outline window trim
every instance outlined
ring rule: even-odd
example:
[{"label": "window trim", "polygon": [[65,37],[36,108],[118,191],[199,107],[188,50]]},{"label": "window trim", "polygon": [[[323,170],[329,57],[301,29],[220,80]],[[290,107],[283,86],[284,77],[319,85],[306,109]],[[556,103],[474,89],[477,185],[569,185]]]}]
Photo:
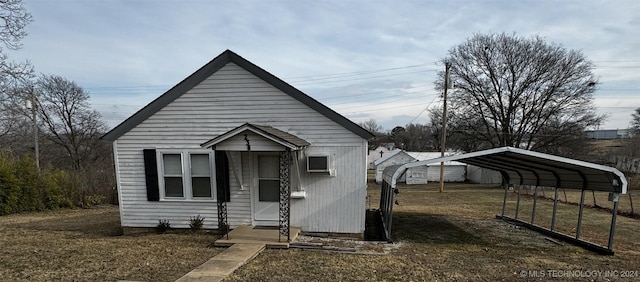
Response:
[{"label": "window trim", "polygon": [[[201,149],[156,149],[157,160],[160,201],[186,201],[209,202],[217,202],[216,194],[215,157],[213,150]],[[192,175],[191,156],[193,154],[209,155],[209,166],[211,189],[211,197],[193,197],[192,177],[204,177],[197,175]],[[180,154],[181,163],[183,188],[183,197],[167,197],[165,187],[164,161],[163,154]]]}]

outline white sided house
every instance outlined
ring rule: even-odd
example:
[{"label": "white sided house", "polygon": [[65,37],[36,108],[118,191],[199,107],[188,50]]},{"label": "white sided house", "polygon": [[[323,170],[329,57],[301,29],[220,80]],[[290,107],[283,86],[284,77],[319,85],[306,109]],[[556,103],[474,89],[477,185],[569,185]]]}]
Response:
[{"label": "white sided house", "polygon": [[[431,159],[440,158],[441,152],[408,152],[398,149],[390,152],[383,157],[374,162],[376,169],[376,183],[381,183],[383,175],[384,169],[390,166],[410,163],[418,161],[425,161]],[[399,177],[398,182],[404,182],[407,184],[427,184],[428,182],[439,181],[440,177],[440,163],[412,167]],[[444,162],[444,182],[464,182],[466,179],[466,164],[454,161]]]},{"label": "white sided house", "polygon": [[[406,177],[406,184],[426,184],[429,182],[440,182],[440,163],[433,163],[426,165],[418,166],[407,169],[405,179]],[[443,174],[444,182],[465,182],[467,175],[467,165],[463,163],[455,161],[444,162],[444,167]],[[442,152],[406,152],[417,161],[426,161],[432,159],[440,158]],[[447,153],[448,156],[453,154]]]},{"label": "white sided house", "polygon": [[375,161],[383,157],[393,151],[389,149],[388,146],[378,146],[376,149],[372,150],[368,150],[367,161],[368,167],[366,168],[371,169],[375,169]]},{"label": "white sided house", "polygon": [[[417,161],[416,159],[412,157],[404,151],[400,149],[396,149],[392,151],[385,154],[380,158],[374,161],[374,165],[376,172],[375,177],[376,183],[382,183],[382,177],[384,169],[389,166],[396,165],[404,164]],[[404,177],[400,177],[399,182],[404,182]]]},{"label": "white sided house", "polygon": [[300,227],[302,231],[362,235],[365,227],[367,141],[374,135],[283,81],[231,51],[227,50],[104,135],[103,139],[113,141],[113,146],[120,207],[121,224],[124,228],[143,227],[154,227],[162,220],[169,220],[171,227],[186,228],[190,217],[199,215],[205,218],[204,228],[218,228],[224,231],[241,225],[260,226],[279,226],[280,234],[289,239],[289,226]]}]

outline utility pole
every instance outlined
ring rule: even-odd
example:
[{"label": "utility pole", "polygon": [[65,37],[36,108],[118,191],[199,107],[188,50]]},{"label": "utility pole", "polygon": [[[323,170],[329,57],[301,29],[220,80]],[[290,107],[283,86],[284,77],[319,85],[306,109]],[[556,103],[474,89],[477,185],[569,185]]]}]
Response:
[{"label": "utility pole", "polygon": [[34,146],[35,152],[35,156],[36,166],[38,170],[38,172],[40,171],[39,156],[39,151],[38,130],[36,114],[36,99],[34,91],[33,86],[30,87],[31,110],[33,126],[33,130],[35,147]]},{"label": "utility pole", "polygon": [[[449,85],[449,74],[450,64],[447,62],[445,62],[444,90],[443,95],[443,99],[444,105],[443,103],[442,126],[442,132],[441,153],[441,157],[445,157],[446,143],[446,124],[447,120],[446,116],[447,108],[447,92]],[[439,192],[444,192],[444,162],[440,162],[440,187]]]}]

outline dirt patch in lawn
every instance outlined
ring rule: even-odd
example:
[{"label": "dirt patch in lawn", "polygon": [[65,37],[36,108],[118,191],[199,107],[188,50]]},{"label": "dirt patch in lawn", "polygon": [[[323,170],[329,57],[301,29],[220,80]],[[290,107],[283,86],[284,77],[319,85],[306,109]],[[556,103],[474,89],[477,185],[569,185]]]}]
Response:
[{"label": "dirt patch in lawn", "polygon": [[403,245],[401,244],[392,244],[387,242],[373,241],[366,241],[344,238],[330,238],[310,236],[299,235],[294,242],[290,243],[293,247],[300,246],[307,250],[314,251],[339,252],[348,253],[378,255],[387,254]]},{"label": "dirt patch in lawn", "polygon": [[177,232],[164,234],[144,234],[133,236],[121,236],[118,208],[114,206],[102,206],[94,209],[61,210],[4,216],[0,217],[0,277],[5,281],[105,281],[128,280],[157,281],[173,281],[204,262],[222,250],[207,247],[217,237],[206,233]]}]

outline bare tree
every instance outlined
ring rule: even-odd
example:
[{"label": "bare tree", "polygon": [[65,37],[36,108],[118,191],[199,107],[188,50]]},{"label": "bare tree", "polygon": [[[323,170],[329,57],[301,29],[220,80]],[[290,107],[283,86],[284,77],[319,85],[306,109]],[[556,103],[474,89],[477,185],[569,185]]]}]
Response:
[{"label": "bare tree", "polygon": [[377,135],[382,134],[383,128],[373,119],[372,119],[367,120],[367,121],[359,123],[360,126],[375,135]]},{"label": "bare tree", "polygon": [[[557,44],[549,44],[537,36],[529,39],[501,33],[503,34],[475,35],[463,43],[450,49],[448,56],[442,61],[450,65],[450,79],[454,82],[455,88],[449,96],[451,116],[457,117],[458,129],[480,147],[491,147],[510,146],[534,150],[547,151],[564,146],[572,146],[574,140],[584,138],[583,130],[597,124],[605,118],[596,114],[592,95],[596,90],[597,80],[592,71],[594,66],[578,51],[568,50]],[[444,73],[440,73],[439,78],[435,83],[437,88],[442,89]]]},{"label": "bare tree", "polygon": [[418,151],[416,152],[432,151],[437,149],[436,147],[437,141],[433,137],[432,129],[429,125],[421,124],[417,124],[409,123],[404,128],[405,130],[398,133],[404,135],[404,148],[409,151]]},{"label": "bare tree", "polygon": [[91,109],[88,101],[90,96],[77,84],[62,77],[53,75],[49,76],[43,74],[36,83],[38,117],[43,126],[44,136],[64,149],[70,158],[72,168],[78,170],[83,167],[83,162],[88,161],[92,156],[92,152],[100,145],[99,135],[105,132],[106,126],[100,119],[100,114],[96,111]]},{"label": "bare tree", "polygon": [[22,0],[2,0],[0,3],[0,41],[8,48],[16,50],[21,48],[21,41],[27,34],[25,29],[26,25],[32,21],[31,15],[25,8]]},{"label": "bare tree", "polygon": [[[17,106],[24,106],[24,102],[20,105],[16,105],[15,96],[21,93],[16,93],[26,81],[33,77],[33,69],[29,62],[17,63],[8,61],[8,56],[0,49],[0,137],[12,133],[20,122],[20,118],[19,111],[15,111]],[[22,0],[2,0],[0,3],[0,42],[9,49],[16,50],[21,48],[21,41],[27,34],[25,28],[27,24],[31,22],[32,18],[24,6]]]},{"label": "bare tree", "polygon": [[359,123],[360,126],[375,135],[374,136],[373,138],[369,140],[369,150],[375,150],[384,140],[385,134],[384,134],[382,126],[377,123],[374,119],[369,119],[369,120]]},{"label": "bare tree", "polygon": [[[476,121],[467,119],[464,112],[460,113],[456,112],[449,112],[447,117],[446,144],[447,149],[460,150],[464,152],[471,152],[489,148],[482,142],[471,136],[482,126]],[[431,133],[431,139],[434,144],[434,150],[441,150],[442,133],[442,108],[436,107],[429,110]]]}]

